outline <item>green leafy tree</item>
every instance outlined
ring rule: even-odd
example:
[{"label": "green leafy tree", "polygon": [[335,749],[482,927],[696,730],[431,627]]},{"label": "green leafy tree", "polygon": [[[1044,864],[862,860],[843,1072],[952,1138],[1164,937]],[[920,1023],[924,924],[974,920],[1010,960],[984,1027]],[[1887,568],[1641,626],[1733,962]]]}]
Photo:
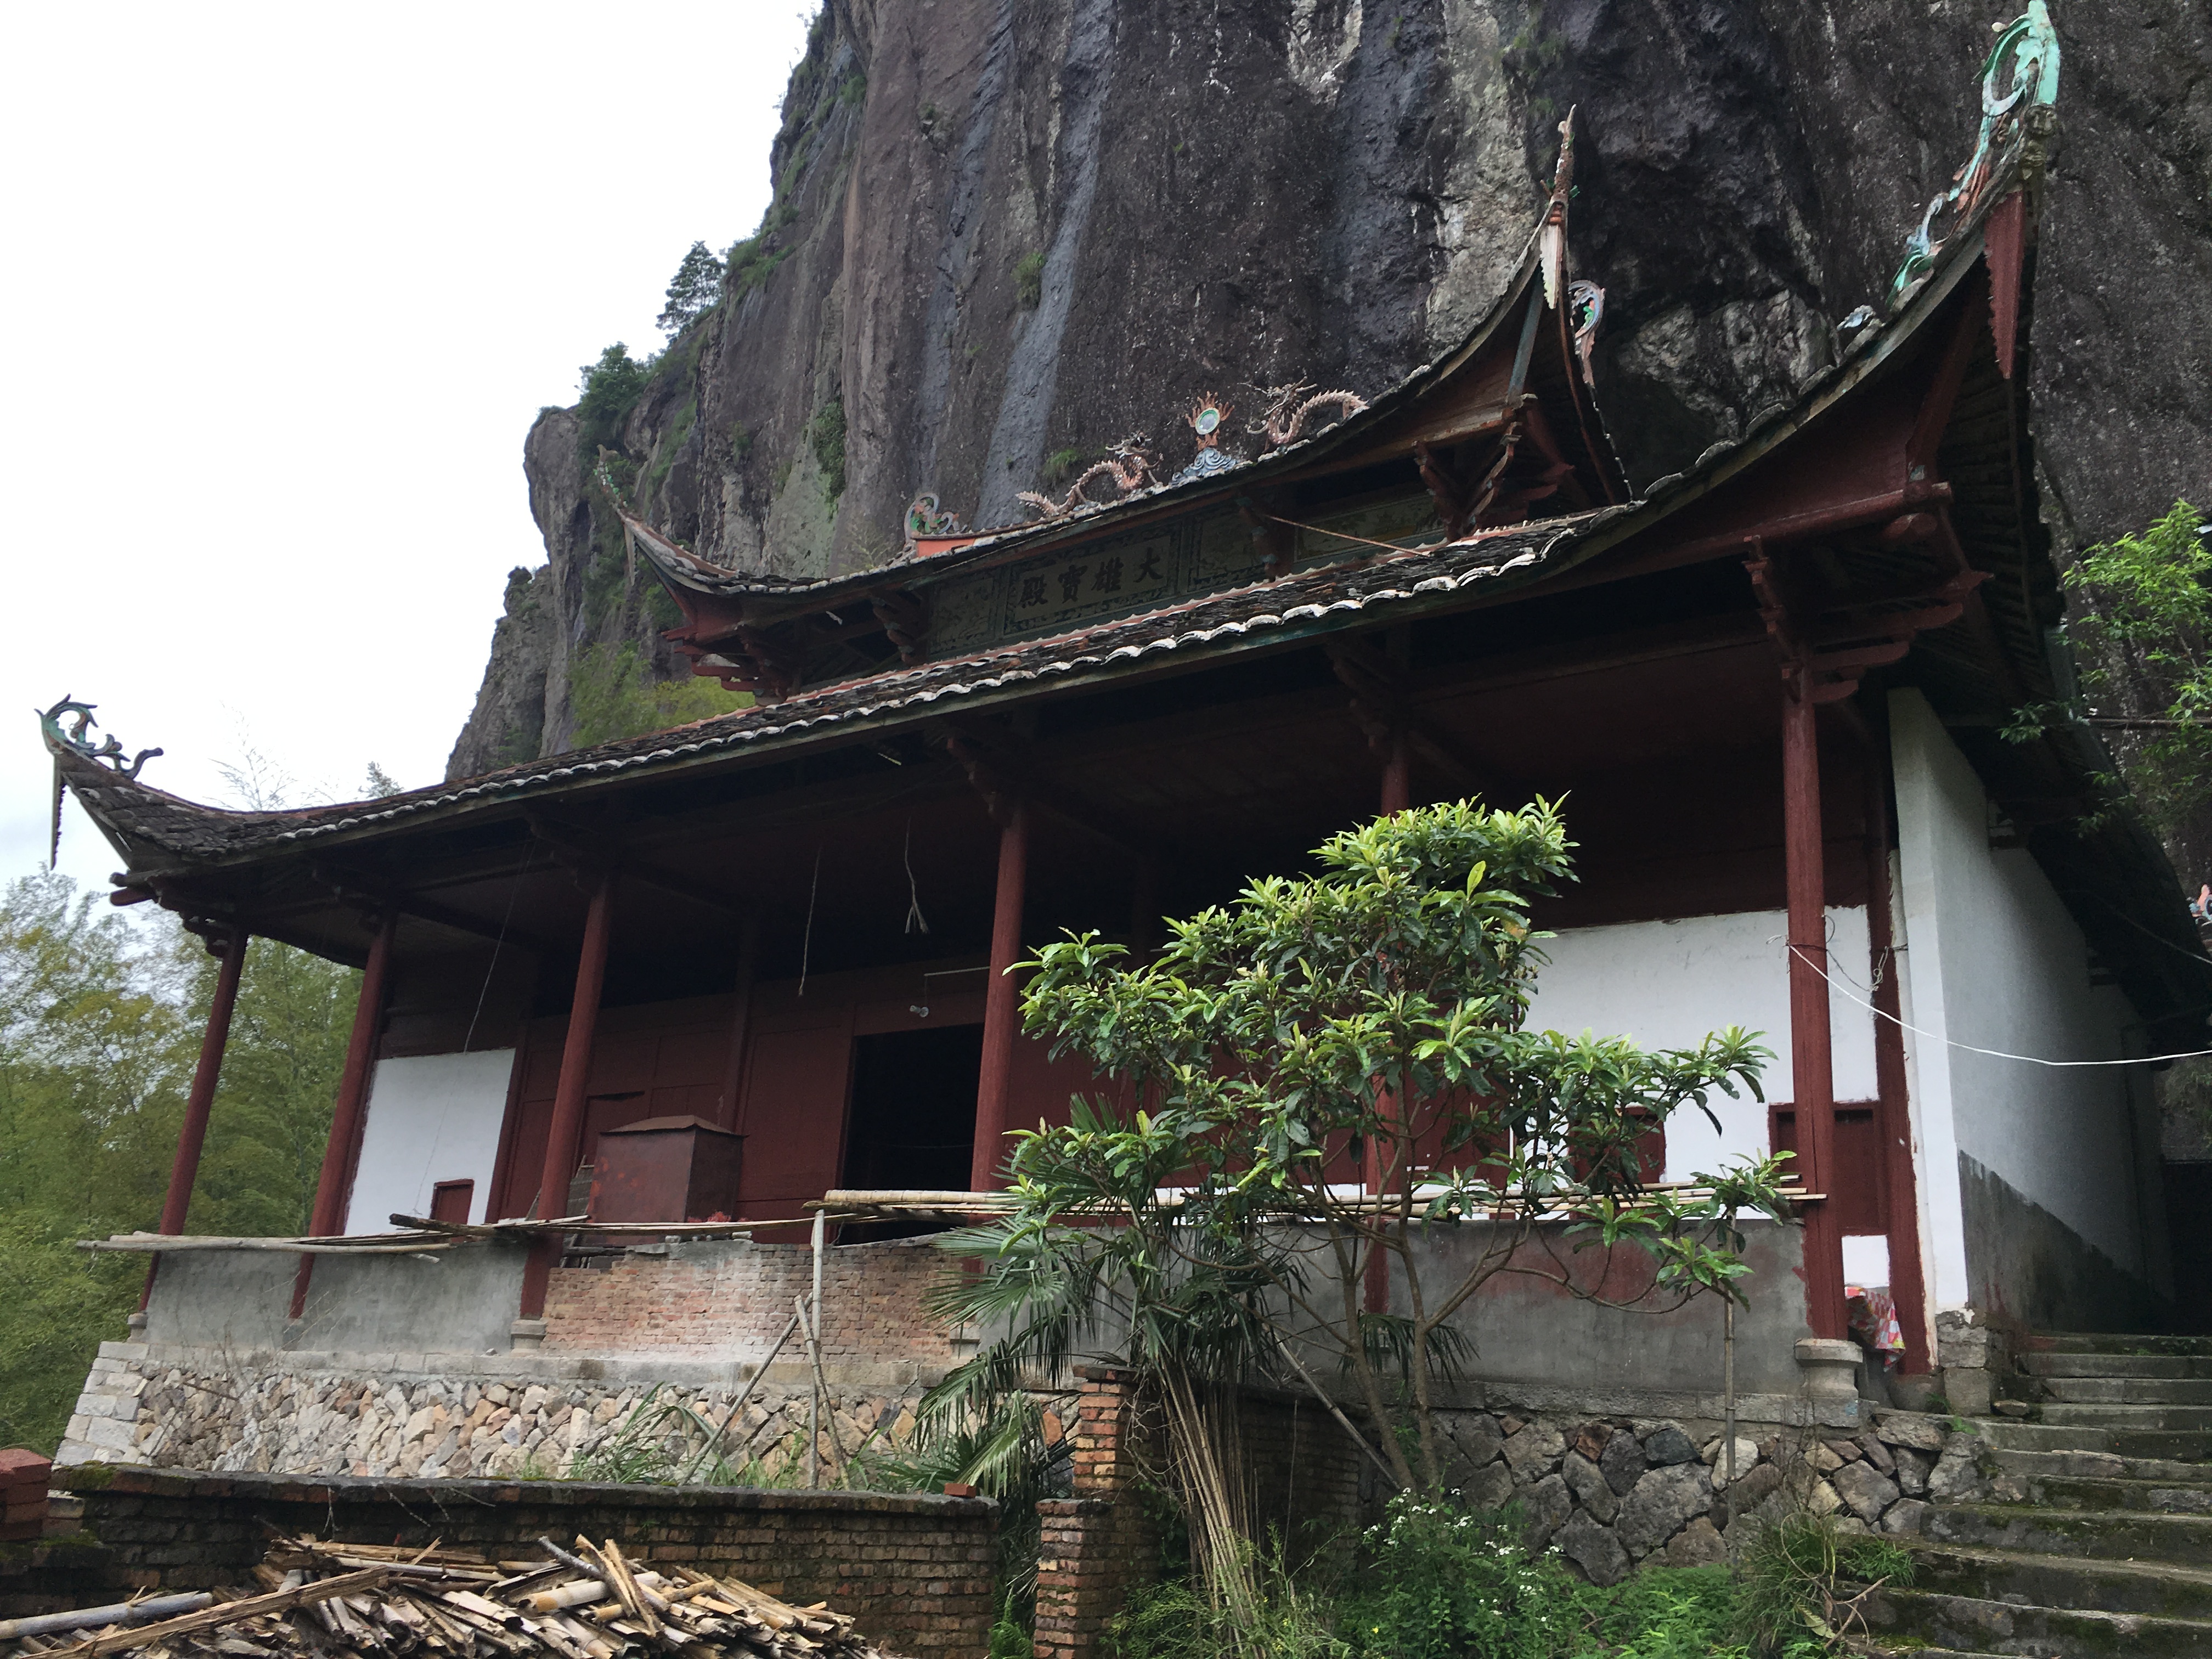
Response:
[{"label": "green leafy tree", "polygon": [[[2191,503],[2178,501],[2171,511],[2140,534],[2090,548],[2063,580],[2087,602],[2064,628],[2077,648],[2080,697],[2070,702],[2039,704],[2021,710],[2004,734],[2015,742],[2035,741],[2055,722],[2069,719],[2131,736],[2126,779],[2106,779],[2113,800],[2124,799],[2130,787],[2154,822],[2169,836],[2195,826],[2212,802],[2212,526]],[[2135,715],[2115,707],[2146,692],[2155,712]]]},{"label": "green leafy tree", "polygon": [[58,1441],[99,1340],[120,1336],[146,1272],[143,1258],[89,1255],[73,1248],[76,1239],[155,1224],[176,1140],[193,1049],[169,962],[127,922],[61,876],[40,872],[11,883],[0,898],[0,1266],[12,1292],[0,1305],[0,1441],[50,1449]]},{"label": "green leafy tree", "polygon": [[[1177,1391],[1281,1367],[1295,1349],[1333,1361],[1385,1433],[1381,1449],[1401,1486],[1433,1492],[1445,1474],[1434,1388],[1463,1357],[1483,1288],[1504,1274],[1534,1276],[1571,1297],[1666,1312],[1708,1292],[1741,1298],[1744,1212],[1785,1217],[1778,1158],[1698,1176],[1689,1189],[1650,1188],[1638,1144],[1680,1109],[1757,1088],[1767,1050],[1735,1027],[1684,1050],[1646,1051],[1623,1038],[1527,1030],[1531,990],[1543,959],[1528,905],[1571,877],[1571,848],[1557,808],[1541,801],[1518,811],[1463,802],[1406,811],[1338,835],[1317,849],[1318,874],[1254,881],[1234,902],[1174,924],[1169,945],[1149,963],[1086,933],[1044,948],[1024,995],[1025,1029],[1089,1060],[1142,1107],[1126,1117],[1103,1101],[1077,1102],[1070,1125],[1018,1134],[1007,1164],[1014,1212],[942,1241],[981,1266],[948,1287],[945,1310],[981,1322],[1006,1321],[1007,1333],[939,1390],[944,1404],[1060,1368],[1085,1344],[1109,1341],[1161,1378],[1174,1431]],[[1366,1308],[1371,1268],[1388,1262],[1392,1310]],[[1464,1248],[1435,1252],[1423,1236],[1461,1229]],[[1611,1270],[1624,1249],[1646,1264],[1641,1274]]]},{"label": "green leafy tree", "polygon": [[[99,1341],[119,1337],[145,1279],[144,1256],[83,1253],[76,1242],[158,1224],[217,966],[165,912],[133,924],[60,876],[41,872],[10,884],[0,896],[0,1270],[15,1292],[0,1306],[0,1442],[51,1449],[60,1437]],[[187,1224],[198,1231],[293,1235],[306,1226],[360,976],[272,940],[251,945]]]},{"label": "green leafy tree", "polygon": [[582,427],[580,450],[588,471],[600,447],[619,448],[623,428],[650,383],[657,359],[632,359],[624,343],[618,341],[606,348],[597,362],[581,368],[581,389],[577,411]]},{"label": "green leafy tree", "polygon": [[672,339],[684,331],[714,307],[721,293],[725,266],[703,241],[695,241],[684,257],[665,292],[665,306],[657,319],[658,326]]},{"label": "green leafy tree", "polygon": [[[269,939],[250,944],[187,1224],[195,1232],[254,1237],[289,1237],[307,1231],[360,985],[360,972]],[[179,932],[177,944],[189,1031],[203,1030],[219,966],[194,939]]]}]

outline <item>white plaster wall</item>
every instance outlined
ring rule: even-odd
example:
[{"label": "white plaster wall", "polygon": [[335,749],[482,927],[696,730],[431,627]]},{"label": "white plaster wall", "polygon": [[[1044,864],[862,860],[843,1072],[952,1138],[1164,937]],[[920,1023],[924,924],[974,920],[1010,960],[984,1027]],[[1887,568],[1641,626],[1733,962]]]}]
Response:
[{"label": "white plaster wall", "polygon": [[1905,1021],[1926,1035],[1905,1034],[1919,1150],[1918,1182],[1933,1304],[1958,1306],[1969,1298],[1958,1158],[1963,1151],[2124,1267],[2142,1271],[2141,1231],[2129,1133],[2130,1086],[2122,1068],[2057,1069],[1967,1052],[1960,1044],[2052,1060],[2120,1059],[2130,1010],[2118,992],[2089,985],[2087,942],[2029,853],[1989,846],[1987,799],[1978,777],[1917,690],[1891,696],[1893,763],[1898,806]]},{"label": "white plaster wall", "polygon": [[[1786,1102],[1792,1093],[1786,946],[1787,913],[1777,909],[1564,930],[1543,945],[1552,961],[1539,976],[1529,1022],[1534,1028],[1630,1036],[1646,1048],[1686,1048],[1730,1024],[1763,1033],[1762,1042],[1776,1054],[1761,1079],[1771,1097]],[[1831,1004],[1835,1099],[1870,1100],[1877,1095],[1872,1015],[1844,997],[1846,988],[1863,997],[1869,974],[1869,934],[1864,908],[1832,908],[1827,913],[1832,978]],[[1733,1101],[1717,1095],[1712,1103],[1720,1133],[1693,1106],[1679,1110],[1667,1126],[1667,1179],[1679,1179],[1768,1151],[1766,1108],[1747,1094]]]},{"label": "white plaster wall", "polygon": [[348,1212],[347,1230],[350,1234],[387,1231],[393,1212],[427,1216],[434,1183],[447,1180],[474,1179],[471,1221],[484,1221],[515,1050],[504,1048],[464,1054],[387,1059],[378,1062],[373,1079],[361,1153]]}]

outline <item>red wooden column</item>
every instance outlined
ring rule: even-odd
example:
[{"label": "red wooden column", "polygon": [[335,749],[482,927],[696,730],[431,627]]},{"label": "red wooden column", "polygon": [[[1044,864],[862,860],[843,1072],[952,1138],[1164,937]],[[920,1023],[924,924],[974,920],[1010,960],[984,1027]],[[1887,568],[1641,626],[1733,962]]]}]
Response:
[{"label": "red wooden column", "polygon": [[1891,1294],[1906,1347],[1902,1370],[1908,1374],[1924,1374],[1931,1369],[1913,1149],[1900,1011],[1898,966],[1893,946],[1886,752],[1871,741],[1868,746],[1865,820],[1868,866],[1868,899],[1878,1100],[1877,1118],[1885,1162],[1885,1228],[1888,1243]]},{"label": "red wooden column", "polygon": [[1021,953],[1020,933],[1025,890],[1029,827],[1027,805],[1015,799],[1008,803],[1000,832],[989,975],[987,987],[982,1051],[971,1164],[970,1191],[985,1191],[995,1188],[1008,1113],[1014,1043],[1019,1027],[1018,988],[1009,971]]},{"label": "red wooden column", "polygon": [[[333,1237],[343,1229],[380,1031],[392,943],[398,917],[396,908],[385,908],[373,939],[358,997],[347,1054],[319,1176],[309,1231],[312,1237]],[[302,1316],[314,1258],[305,1255],[299,1262],[290,1312],[294,1319]]]},{"label": "red wooden column", "polygon": [[[1825,855],[1815,707],[1803,668],[1788,676],[1784,702],[1784,794],[1793,1097],[1797,1143],[1796,1176],[1808,1192],[1826,1193],[1833,1176],[1834,1103],[1825,922]],[[1840,1238],[1832,1203],[1814,1202],[1804,1206],[1804,1264],[1809,1322],[1816,1337],[1843,1340],[1847,1335]]]},{"label": "red wooden column", "polygon": [[761,927],[757,913],[748,915],[741,925],[729,1042],[721,1093],[718,1098],[715,1121],[722,1127],[734,1131],[739,1129],[740,1100],[749,1043]]},{"label": "red wooden column", "polygon": [[[580,1163],[587,1086],[603,987],[617,878],[611,872],[595,872],[585,877],[588,905],[545,1156],[532,1212],[542,1220],[564,1214],[568,1186]],[[525,1273],[520,1313],[523,1319],[541,1318],[550,1271],[560,1253],[559,1237],[550,1235],[537,1240]]]},{"label": "red wooden column", "polygon": [[[223,1057],[250,935],[234,929],[222,936],[221,964],[158,1230],[164,1235],[180,1235],[184,1231]],[[160,1264],[158,1254],[149,1262],[140,1306],[142,1313],[147,1305]]]},{"label": "red wooden column", "polygon": [[165,1235],[183,1233],[233,1017],[244,963],[250,940],[246,933],[234,930],[224,935],[217,981],[208,1018],[158,1231]]}]

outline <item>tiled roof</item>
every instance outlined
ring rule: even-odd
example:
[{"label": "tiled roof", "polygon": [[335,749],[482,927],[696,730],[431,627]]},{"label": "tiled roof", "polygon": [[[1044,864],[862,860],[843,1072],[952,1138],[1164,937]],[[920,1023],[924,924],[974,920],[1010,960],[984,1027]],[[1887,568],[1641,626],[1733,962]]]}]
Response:
[{"label": "tiled roof", "polygon": [[1450,593],[1478,584],[1536,574],[1592,526],[1628,510],[1612,509],[1477,534],[1462,540],[1309,570],[1276,581],[1222,592],[1070,633],[801,691],[786,699],[667,731],[604,744],[465,781],[372,800],[284,811],[234,812],[186,801],[118,775],[65,749],[60,757],[70,787],[103,829],[132,844],[134,863],[149,868],[143,842],[184,862],[226,860],[474,800],[507,800],[592,779],[714,753],[781,743],[857,720],[908,714],[1012,687],[1169,653],[1306,630],[1317,631],[1370,609]]}]

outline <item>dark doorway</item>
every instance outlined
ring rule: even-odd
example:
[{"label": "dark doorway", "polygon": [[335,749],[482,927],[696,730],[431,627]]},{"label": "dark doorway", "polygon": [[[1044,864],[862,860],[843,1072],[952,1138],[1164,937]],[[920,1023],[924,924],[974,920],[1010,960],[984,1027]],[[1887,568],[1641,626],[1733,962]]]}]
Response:
[{"label": "dark doorway", "polygon": [[[843,1183],[848,1188],[966,1190],[969,1186],[975,1103],[980,1079],[982,1029],[979,1024],[863,1036],[855,1040]],[[849,1243],[880,1240],[936,1231],[924,1224],[878,1224],[843,1228],[840,1237]]]}]

